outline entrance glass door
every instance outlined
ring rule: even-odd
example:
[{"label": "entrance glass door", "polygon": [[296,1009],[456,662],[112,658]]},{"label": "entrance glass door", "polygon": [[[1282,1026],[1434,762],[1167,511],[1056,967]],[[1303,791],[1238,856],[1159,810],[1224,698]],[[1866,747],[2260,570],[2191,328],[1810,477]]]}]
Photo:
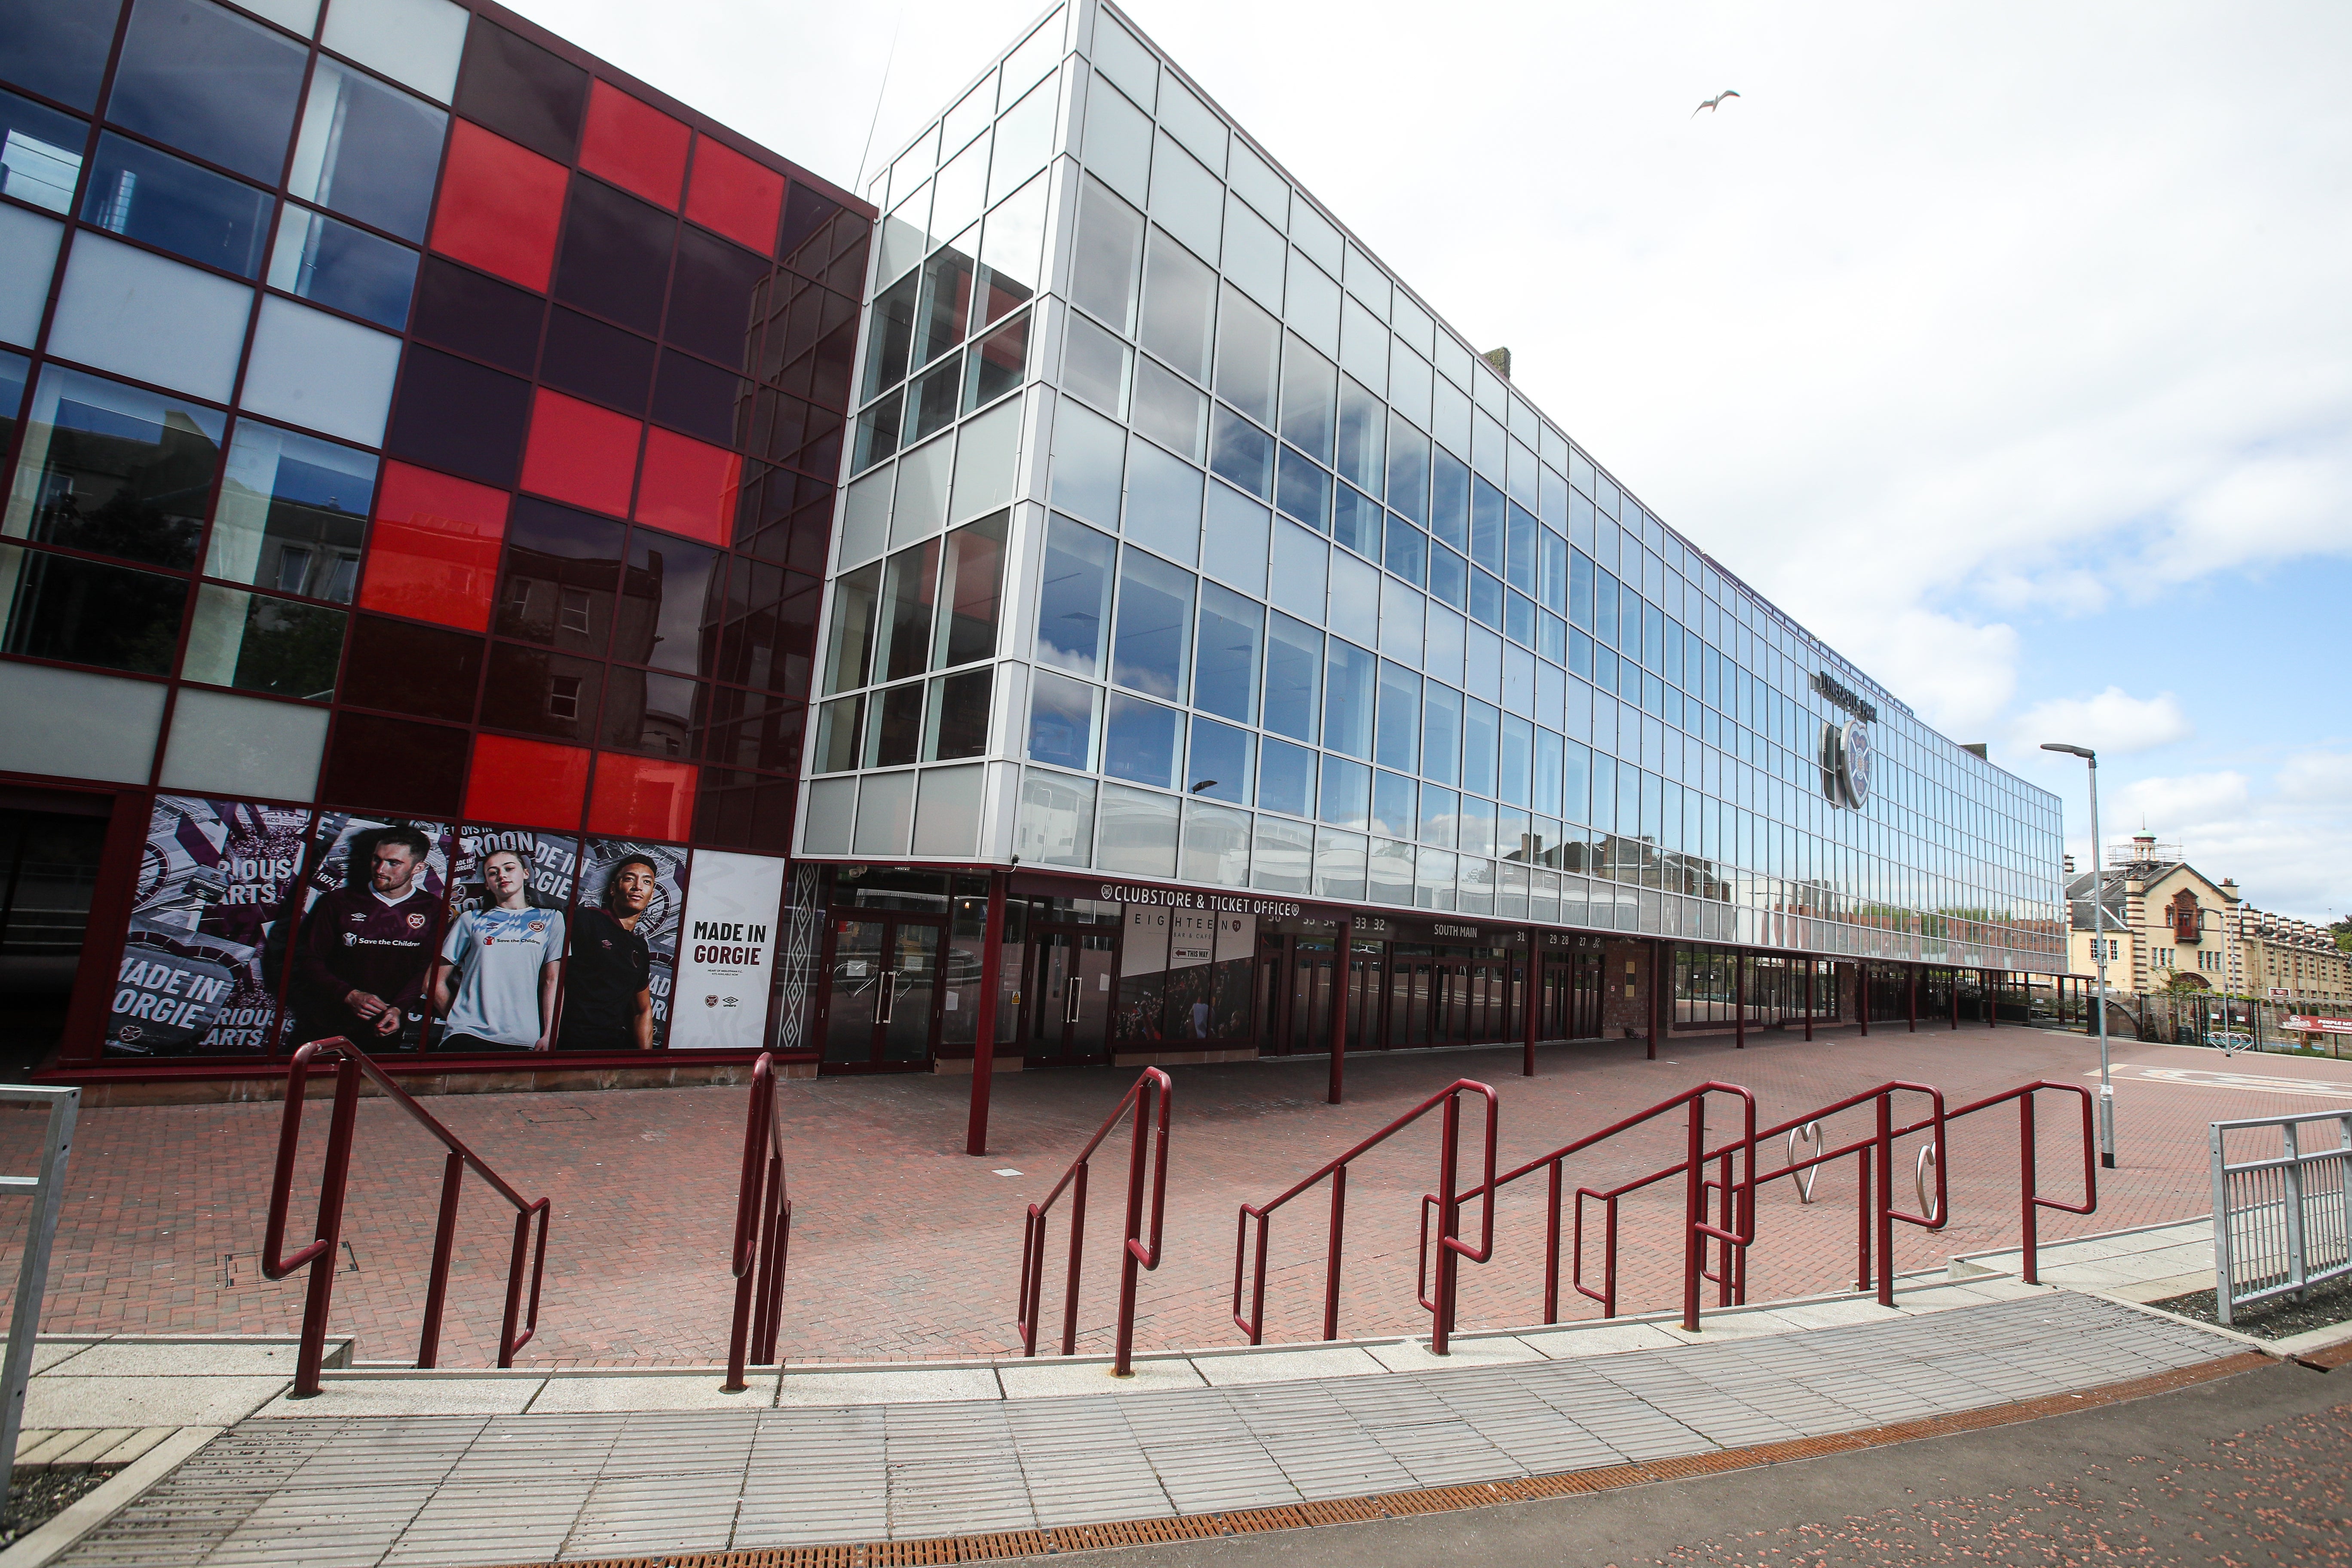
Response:
[{"label": "entrance glass door", "polygon": [[940,922],[892,916],[834,921],[824,1062],[828,1072],[927,1069],[937,1048],[940,998],[939,965],[943,933]]},{"label": "entrance glass door", "polygon": [[1111,1056],[1109,1028],[1112,1004],[1116,950],[1116,931],[1100,927],[1042,925],[1033,928],[1027,963],[1032,979],[1026,1023],[1024,1057],[1030,1061],[1059,1066],[1109,1062]]}]

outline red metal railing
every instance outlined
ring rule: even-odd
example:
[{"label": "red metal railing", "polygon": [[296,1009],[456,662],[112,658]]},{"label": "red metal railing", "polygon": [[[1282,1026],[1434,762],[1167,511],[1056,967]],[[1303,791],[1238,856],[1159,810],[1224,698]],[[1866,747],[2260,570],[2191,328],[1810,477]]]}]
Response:
[{"label": "red metal railing", "polygon": [[[349,1040],[338,1037],[303,1045],[290,1062],[262,1258],[264,1276],[275,1281],[308,1265],[310,1276],[292,1395],[303,1398],[318,1393],[353,1137],[360,1079],[364,1076],[447,1149],[417,1367],[435,1367],[454,1248],[463,1171],[469,1167],[517,1212],[497,1365],[505,1369],[535,1332],[544,1272],[549,1199],[527,1200]],[[310,1069],[314,1061],[334,1060],[337,1073],[314,1241],[289,1258],[282,1255]],[[521,1301],[524,1260],[535,1215],[538,1221],[527,1315]]]},{"label": "red metal railing", "polygon": [[[1685,1176],[1684,1295],[1685,1327],[1696,1331],[1702,1281],[1717,1278],[1706,1270],[1706,1247],[1710,1240],[1722,1244],[1728,1256],[1741,1253],[1753,1237],[1752,1194],[1726,1201],[1719,1224],[1708,1218],[1706,1164],[1715,1160],[1728,1176],[1737,1158],[1744,1162],[1738,1168],[1752,1173],[1757,1134],[1754,1096],[1743,1087],[1710,1080],[1490,1178],[1488,1194],[1539,1170],[1548,1173],[1544,1322],[1557,1322],[1566,1159],[1682,1108],[1686,1111],[1685,1152],[1683,1160],[1643,1177],[1607,1188],[1579,1186],[1575,1193],[1570,1284],[1579,1293],[1601,1302],[1606,1318],[1616,1315],[1619,1208],[1622,1198],[1683,1173]],[[1706,1100],[1710,1094],[1731,1094],[1741,1102],[1740,1137],[1710,1152],[1706,1146]],[[1603,1225],[1601,1286],[1597,1290],[1583,1283],[1584,1207],[1589,1198],[1602,1205]],[[1745,1192],[1735,1181],[1727,1190],[1738,1194]]]},{"label": "red metal railing", "polygon": [[[1455,1317],[1458,1261],[1485,1262],[1493,1253],[1494,1192],[1498,1119],[1496,1091],[1475,1080],[1458,1079],[1262,1205],[1242,1205],[1238,1218],[1232,1317],[1254,1345],[1262,1342],[1268,1238],[1272,1213],[1328,1176],[1333,1180],[1324,1300],[1324,1340],[1338,1338],[1338,1305],[1343,1250],[1347,1167],[1356,1159],[1432,1110],[1443,1106],[1444,1119],[1436,1192],[1423,1196],[1422,1215],[1423,1260],[1416,1289],[1421,1306],[1433,1313],[1432,1352],[1446,1355]],[[1484,1182],[1470,1192],[1457,1191],[1460,1097],[1472,1091],[1485,1099]],[[1461,1203],[1484,1193],[1481,1246],[1474,1249],[1460,1239]],[[1430,1290],[1427,1242],[1430,1207],[1438,1208],[1438,1249],[1434,1294]],[[1248,1317],[1242,1312],[1244,1277],[1251,1274],[1250,1223],[1258,1222]]]},{"label": "red metal railing", "polygon": [[782,1163],[782,1137],[773,1055],[763,1051],[753,1064],[730,1269],[737,1284],[731,1323],[729,1372],[722,1392],[742,1392],[747,1358],[757,1366],[775,1364],[782,1296],[788,1259],[792,1210]]},{"label": "red metal railing", "polygon": [[[1160,1255],[1172,1084],[1162,1069],[1146,1068],[1043,1201],[1028,1205],[1015,1317],[1025,1355],[1035,1356],[1049,1211],[1066,1190],[1073,1191],[1061,1354],[1075,1353],[1088,1173],[1092,1154],[1121,1120],[1133,1112],[1133,1134],[1129,1155],[1114,1375],[1129,1375],[1139,1269],[1156,1270]],[[1150,1166],[1149,1241],[1142,1231],[1146,1167]]]},{"label": "red metal railing", "polygon": [[[1945,1110],[1939,1094],[1917,1085],[1891,1083],[1759,1131],[1759,1140],[1798,1133],[1822,1117],[1875,1100],[1877,1125],[1872,1132],[1834,1148],[1822,1147],[1815,1129],[1816,1153],[1796,1159],[1793,1145],[1786,1166],[1754,1178],[1756,1185],[1786,1178],[1802,1184],[1804,1173],[1852,1153],[1857,1161],[1858,1197],[1857,1290],[1874,1286],[1881,1304],[1893,1304],[1893,1223],[1898,1219],[1931,1230],[1942,1230],[1948,1215],[1945,1132],[1952,1122],[2014,1100],[2019,1107],[2022,1275],[2027,1283],[2038,1283],[2038,1212],[2042,1209],[2075,1215],[2095,1214],[2097,1201],[2093,1096],[2084,1085],[2036,1080]],[[2078,1205],[2040,1195],[2037,1165],[2038,1139],[2035,1095],[2043,1089],[2076,1095],[2082,1104],[2081,1140],[2084,1199]],[[1899,1139],[1932,1130],[1933,1137],[1922,1147],[1916,1184],[1933,1217],[1907,1215],[1892,1209],[1893,1144]],[[1890,1090],[1916,1089],[1934,1095],[1937,1108],[1930,1117],[1898,1127],[1892,1124]],[[1731,1299],[1745,1300],[1745,1258],[1738,1261]],[[1936,1193],[1932,1206],[1926,1203],[1926,1172],[1935,1171]]]}]

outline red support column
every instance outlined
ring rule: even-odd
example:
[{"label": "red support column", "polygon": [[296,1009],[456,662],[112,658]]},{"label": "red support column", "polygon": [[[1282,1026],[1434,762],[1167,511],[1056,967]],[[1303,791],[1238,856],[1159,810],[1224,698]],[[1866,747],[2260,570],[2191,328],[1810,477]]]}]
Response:
[{"label": "red support column", "polygon": [[995,1046],[998,995],[1001,985],[1001,954],[1004,920],[1005,883],[1003,874],[992,872],[982,936],[981,993],[975,1010],[975,1042],[967,1136],[967,1155],[977,1156],[985,1154]]},{"label": "red support column", "polygon": [[1646,1058],[1655,1060],[1660,1030],[1659,1022],[1660,973],[1664,950],[1663,942],[1654,939],[1650,944],[1650,972],[1648,975],[1648,1020]]},{"label": "red support column", "polygon": [[1861,1036],[1866,1037],[1869,1034],[1871,1002],[1869,992],[1869,971],[1867,961],[1858,961],[1856,964],[1857,986],[1857,1008]]},{"label": "red support column", "polygon": [[1995,972],[1985,971],[1982,977],[1985,1022],[1989,1029],[1998,1027],[1997,994],[1995,987]]},{"label": "red support column", "polygon": [[1522,997],[1524,1045],[1523,1077],[1536,1077],[1536,1047],[1538,1041],[1541,998],[1541,950],[1538,932],[1530,928],[1528,933],[1528,955],[1525,964]]},{"label": "red support column", "polygon": [[1959,1026],[1959,1002],[1958,982],[1960,971],[1956,967],[1950,971],[1951,993],[1950,1027],[1956,1032]]},{"label": "red support column", "polygon": [[1813,1038],[1813,1026],[1816,1000],[1818,961],[1809,956],[1806,960],[1806,1014],[1804,1030],[1804,1039],[1809,1042]]},{"label": "red support column", "polygon": [[1917,1028],[1917,1011],[1918,969],[1916,965],[1906,966],[1908,978],[1908,1032],[1916,1033]]},{"label": "red support column", "polygon": [[1353,921],[1351,915],[1342,918],[1339,923],[1334,954],[1331,1004],[1331,1035],[1329,1044],[1329,1070],[1327,1102],[1336,1105],[1343,1102],[1344,1064],[1347,1038]]},{"label": "red support column", "polygon": [[1735,972],[1735,1047],[1744,1050],[1746,1028],[1746,953],[1736,949],[1733,954]]}]

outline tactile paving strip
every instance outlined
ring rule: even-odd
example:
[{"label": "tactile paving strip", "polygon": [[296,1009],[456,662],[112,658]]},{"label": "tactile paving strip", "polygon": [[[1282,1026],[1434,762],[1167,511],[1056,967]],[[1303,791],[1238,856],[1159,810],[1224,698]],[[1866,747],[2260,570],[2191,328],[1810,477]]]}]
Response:
[{"label": "tactile paving strip", "polygon": [[[997,1533],[730,1552],[628,1557],[570,1563],[564,1568],[900,1568],[904,1565],[956,1564],[1370,1521],[1654,1484],[2014,1424],[2151,1395],[2265,1367],[2272,1358],[2249,1351],[2197,1365],[2088,1389],[1856,1431],[1552,1475],[1250,1510]],[[543,1561],[509,1568],[546,1568]],[[2346,1348],[2336,1358],[2352,1360],[2352,1347]]]}]

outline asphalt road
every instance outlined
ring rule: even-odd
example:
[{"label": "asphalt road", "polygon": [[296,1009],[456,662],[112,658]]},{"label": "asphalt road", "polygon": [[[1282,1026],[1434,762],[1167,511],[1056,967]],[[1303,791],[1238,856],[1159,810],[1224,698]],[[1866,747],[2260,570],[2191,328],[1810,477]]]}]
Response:
[{"label": "asphalt road", "polygon": [[1052,1558],[1054,1563],[1104,1568],[1318,1568],[1324,1564],[1479,1563],[1480,1568],[1905,1568],[1911,1564],[1979,1563],[2050,1568],[2218,1563],[2238,1568],[2352,1564],[2352,1368],[2331,1373],[2280,1365],[2147,1398],[2039,1421],[1680,1482],[1462,1512]]}]

